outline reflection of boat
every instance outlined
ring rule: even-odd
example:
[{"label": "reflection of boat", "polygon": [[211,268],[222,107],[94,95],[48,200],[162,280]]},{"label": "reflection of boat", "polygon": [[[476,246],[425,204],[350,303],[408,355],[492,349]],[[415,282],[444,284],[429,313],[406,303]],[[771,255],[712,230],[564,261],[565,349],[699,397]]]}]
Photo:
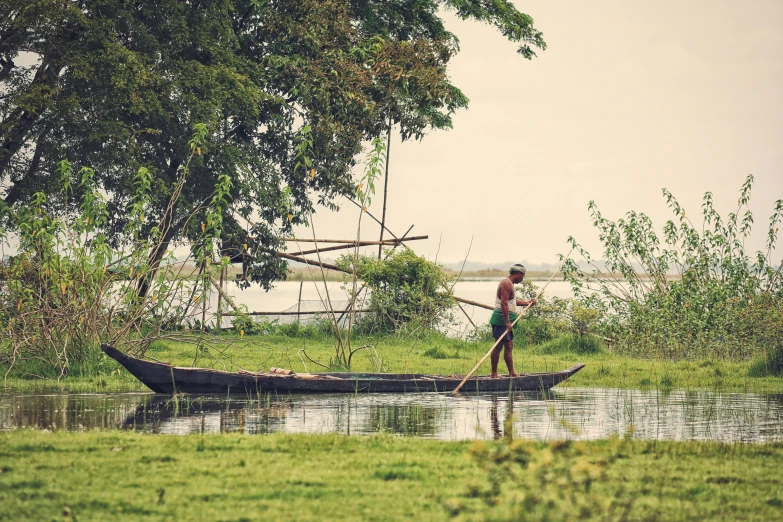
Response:
[{"label": "reflection of boat", "polygon": [[220,433],[241,432],[256,434],[284,431],[285,420],[290,408],[289,404],[278,402],[261,402],[227,398],[216,399],[209,397],[175,397],[159,395],[151,396],[147,395],[144,403],[138,405],[135,411],[126,416],[121,425],[122,429],[148,431],[155,433],[203,433],[209,431],[219,431]]},{"label": "reflection of boat", "polygon": [[[138,379],[156,393],[228,393],[232,392],[253,394],[270,392],[297,393],[413,392],[442,392],[455,390],[463,378],[459,376],[447,376],[416,374],[353,373],[285,374],[241,371],[229,372],[210,369],[173,366],[169,364],[138,359],[124,354],[115,348],[105,344],[100,347],[109,356],[116,360]],[[524,374],[514,378],[508,377],[493,379],[488,376],[471,377],[462,389],[466,392],[501,392],[531,390],[546,390],[562,382],[583,368],[585,364],[577,364],[569,369],[559,372],[548,372]]]}]

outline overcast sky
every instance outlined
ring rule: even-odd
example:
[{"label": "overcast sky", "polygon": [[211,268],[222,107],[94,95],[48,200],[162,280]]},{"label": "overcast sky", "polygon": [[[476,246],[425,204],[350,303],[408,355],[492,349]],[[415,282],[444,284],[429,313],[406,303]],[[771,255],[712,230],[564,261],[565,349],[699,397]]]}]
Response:
[{"label": "overcast sky", "polygon": [[[757,225],[747,247],[760,250],[774,201],[783,197],[783,0],[755,0],[743,3],[723,0],[635,2],[624,0],[515,1],[518,8],[533,17],[549,47],[530,62],[517,55],[515,46],[491,27],[446,15],[447,27],[459,37],[462,50],[449,67],[451,79],[471,100],[469,108],[454,115],[454,130],[433,132],[417,143],[392,139],[387,217],[389,227],[399,235],[414,223],[412,234],[428,234],[431,240],[415,243],[418,253],[443,262],[461,261],[472,241],[470,261],[491,263],[513,259],[546,264],[567,251],[566,238],[572,234],[600,258],[600,247],[585,206],[594,199],[605,217],[616,219],[631,209],[649,214],[659,230],[671,215],[661,195],[661,187],[669,188],[692,216],[699,212],[703,192],[712,190],[717,207],[724,215],[736,209],[738,189],[749,172],[756,177],[751,203]],[[319,237],[355,238],[357,209],[350,204],[337,214],[319,209],[314,226]],[[380,228],[365,220],[363,239],[376,239]],[[377,195],[370,210],[380,216],[382,197]],[[310,230],[300,230],[300,237],[310,237]]]}]

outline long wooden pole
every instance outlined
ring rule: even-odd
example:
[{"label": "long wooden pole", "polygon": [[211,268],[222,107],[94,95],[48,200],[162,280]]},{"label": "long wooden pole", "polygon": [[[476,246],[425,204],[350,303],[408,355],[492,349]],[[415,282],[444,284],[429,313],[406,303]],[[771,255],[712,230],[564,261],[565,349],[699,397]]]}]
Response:
[{"label": "long wooden pole", "polygon": [[[394,237],[383,241],[367,240],[358,241],[347,239],[311,239],[289,238],[285,238],[282,240],[288,242],[311,243],[330,243],[354,246],[356,246],[358,242],[359,246],[380,245],[394,245],[401,241],[408,241],[424,239],[428,239],[428,236],[414,236],[406,238],[400,238]],[[388,227],[384,227],[387,232],[389,231]],[[318,251],[322,251],[320,247]]]},{"label": "long wooden pole", "polygon": [[[386,160],[384,180],[384,189],[383,200],[382,215],[380,233],[380,241],[383,242],[387,203],[387,194],[389,170],[390,147],[391,133],[391,118],[390,116],[387,132],[387,141]],[[381,260],[382,254],[382,245],[379,245],[378,256],[378,260]]]},{"label": "long wooden pole", "polygon": [[454,300],[460,303],[468,304],[473,306],[490,310],[494,310],[494,306],[492,306],[466,299],[455,296],[452,296]]},{"label": "long wooden pole", "polygon": [[234,311],[239,311],[238,307],[233,301],[223,290],[215,280],[210,276],[208,276],[211,283],[218,292],[218,293],[225,301]]},{"label": "long wooden pole", "polygon": [[287,259],[301,263],[314,266],[322,267],[331,270],[348,273],[347,271],[340,268],[335,265],[327,263],[290,255],[286,253],[281,252],[277,252],[277,256],[281,258]]},{"label": "long wooden pole", "polygon": [[[281,311],[277,312],[271,311],[267,312],[255,311],[245,313],[235,312],[226,312],[225,315],[233,316],[237,315],[260,316],[289,316],[312,315],[318,315],[323,314],[325,315],[330,311],[320,310],[318,311]],[[340,313],[345,314],[351,310],[336,310],[331,312],[336,314]],[[362,313],[369,312],[369,309],[353,310],[358,313]]]},{"label": "long wooden pole", "polygon": [[366,241],[352,242],[329,247],[299,251],[297,252],[286,252],[290,255],[298,256],[321,252],[353,248],[357,246],[372,246],[377,245],[397,247],[403,241],[408,241],[428,239],[428,236],[418,236],[397,240],[373,241]]},{"label": "long wooden pole", "polygon": [[224,283],[226,267],[221,267],[219,283],[219,287],[222,291],[218,293],[217,312],[217,324],[218,328],[222,327],[222,305],[223,295],[222,290],[224,286]]},{"label": "long wooden pole", "polygon": [[[364,212],[385,230],[393,237],[397,240],[397,236],[384,224],[368,210]],[[363,206],[354,199],[348,197],[348,200],[356,206],[363,209]]]},{"label": "long wooden pole", "polygon": [[303,284],[304,281],[300,281],[300,285],[297,308],[297,323],[301,322],[300,321],[301,303],[302,294]]},{"label": "long wooden pole", "polygon": [[[476,365],[452,392],[457,393],[465,383],[479,368],[491,354],[494,349],[502,342],[509,330],[507,328],[504,333],[498,339],[486,354],[481,359]],[[541,296],[548,285],[552,280],[560,271],[571,254],[573,250],[573,248],[563,260],[555,273],[550,278],[537,294],[536,299],[537,299]],[[512,329],[530,307],[532,305],[528,304],[520,313],[511,325]]]}]

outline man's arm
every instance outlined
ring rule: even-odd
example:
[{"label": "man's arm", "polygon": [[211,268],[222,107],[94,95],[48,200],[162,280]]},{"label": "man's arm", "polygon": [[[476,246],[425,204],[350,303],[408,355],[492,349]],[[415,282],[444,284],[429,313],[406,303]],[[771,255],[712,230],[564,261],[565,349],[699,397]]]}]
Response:
[{"label": "man's arm", "polygon": [[538,302],[535,298],[528,301],[521,300],[517,299],[516,302],[517,306],[527,307],[528,306],[533,306]]}]

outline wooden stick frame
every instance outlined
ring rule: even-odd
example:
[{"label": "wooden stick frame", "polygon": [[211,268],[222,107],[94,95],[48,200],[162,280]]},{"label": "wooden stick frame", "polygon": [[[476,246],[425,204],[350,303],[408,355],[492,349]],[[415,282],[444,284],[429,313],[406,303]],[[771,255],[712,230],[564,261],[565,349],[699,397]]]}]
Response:
[{"label": "wooden stick frame", "polygon": [[[314,239],[292,238],[286,238],[282,240],[288,242],[311,243],[333,243],[354,246],[358,243],[361,246],[385,245],[392,246],[400,242],[417,240],[428,239],[427,235],[422,236],[413,236],[405,238],[397,238],[395,235],[394,239],[388,239],[380,241],[363,240],[361,241],[341,239]],[[323,251],[323,249],[319,249],[319,251]]]},{"label": "wooden stick frame", "polygon": [[398,246],[403,241],[428,239],[428,236],[414,236],[416,237],[402,238],[398,240],[374,241],[368,241],[352,242],[330,247],[312,249],[295,252],[286,252],[288,255],[297,256],[305,255],[314,253],[330,251],[353,248],[357,246],[372,246],[379,245],[380,247],[385,246]]}]

